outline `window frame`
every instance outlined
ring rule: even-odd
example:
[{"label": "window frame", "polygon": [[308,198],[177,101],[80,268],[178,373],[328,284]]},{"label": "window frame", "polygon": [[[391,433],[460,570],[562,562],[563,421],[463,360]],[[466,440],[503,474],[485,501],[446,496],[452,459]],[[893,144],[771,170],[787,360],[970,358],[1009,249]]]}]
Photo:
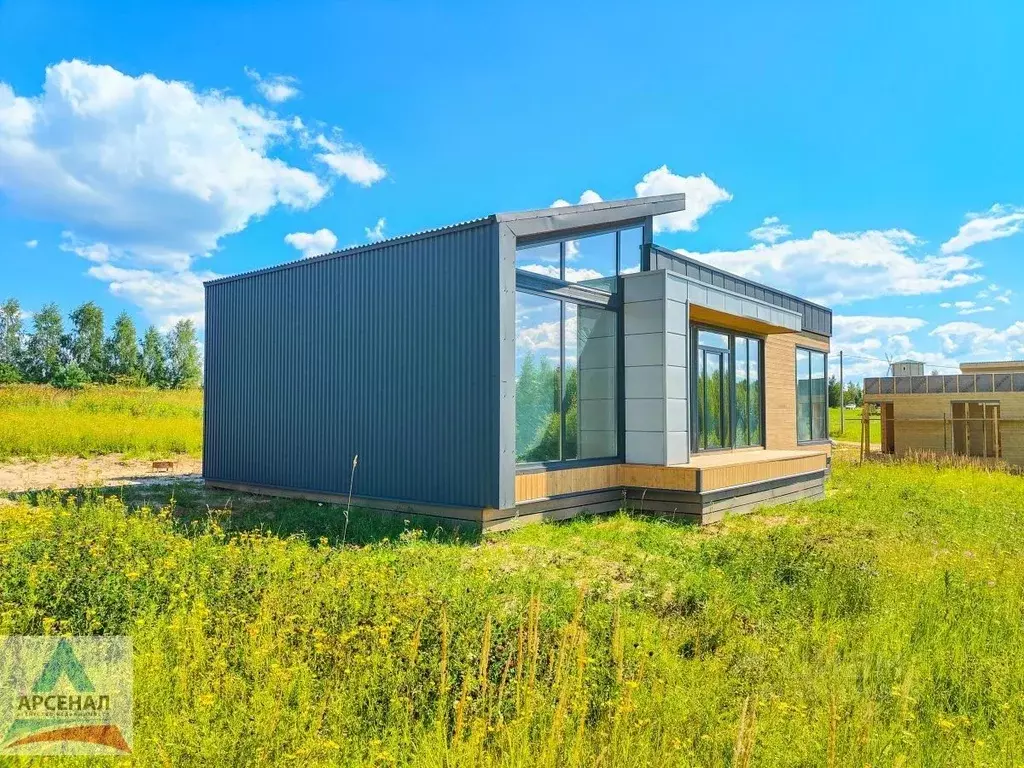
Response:
[{"label": "window frame", "polygon": [[[607,276],[608,280],[622,277],[622,232],[629,230],[641,230],[640,272],[644,271],[645,248],[644,237],[645,219],[638,219],[634,221],[620,222],[612,226],[604,226],[593,228],[583,228],[562,232],[555,236],[544,234],[518,238],[516,244],[517,264],[516,268],[517,284],[521,275],[529,275],[555,282],[564,286],[576,286],[599,293],[608,293],[599,289],[565,280],[566,254],[565,242],[607,234],[615,234],[615,274]],[[524,270],[518,268],[518,253],[520,249],[537,247],[552,244],[559,244],[559,279]],[[616,280],[615,293],[621,292],[621,280]]]},{"label": "window frame", "polygon": [[[831,443],[829,419],[829,394],[828,390],[829,372],[829,352],[823,350],[801,345],[796,345],[794,355],[795,411],[795,428],[797,445],[818,445]],[[814,437],[813,430],[813,400],[808,402],[809,410],[810,426],[809,431],[811,438],[804,440],[800,439],[800,427],[799,418],[800,396],[799,386],[800,380],[800,372],[799,365],[801,352],[807,352],[811,355],[818,354],[823,356],[824,360],[825,403],[824,412],[824,437]],[[814,380],[812,375],[813,363],[809,358],[808,382],[810,395],[810,383]]]},{"label": "window frame", "polygon": [[[516,239],[516,255],[521,249],[553,244],[559,244],[559,279],[515,267],[515,291],[560,301],[560,371],[559,375],[560,403],[565,403],[565,344],[564,331],[566,302],[614,312],[616,316],[616,431],[617,455],[612,457],[580,459],[563,459],[534,462],[515,462],[516,473],[521,474],[567,468],[625,463],[625,343],[623,303],[622,256],[622,231],[641,229],[640,272],[645,271],[646,219],[641,218],[607,226],[584,228],[561,232],[556,236],[544,234]],[[615,281],[615,290],[610,292],[591,286],[565,281],[565,241],[609,233],[615,233],[615,275],[608,278]],[[566,415],[564,409],[560,413],[560,454],[564,449]]]},{"label": "window frame", "polygon": [[557,469],[625,463],[625,451],[624,348],[624,323],[622,310],[621,291],[611,294],[591,288],[570,283],[560,286],[565,289],[557,291],[538,289],[532,278],[561,285],[559,281],[532,273],[516,271],[516,293],[524,293],[559,302],[560,343],[559,354],[560,365],[559,374],[559,424],[560,430],[559,453],[563,455],[566,437],[566,411],[564,406],[566,394],[565,355],[565,329],[566,303],[614,312],[616,317],[616,396],[615,400],[616,420],[616,455],[596,458],[557,459],[531,462],[516,462],[516,473],[520,474]]},{"label": "window frame", "polygon": [[[759,334],[731,329],[700,322],[690,322],[690,330],[692,341],[689,359],[690,363],[689,385],[688,394],[690,401],[690,450],[695,453],[712,453],[742,450],[757,450],[766,448],[766,388],[764,384],[765,376],[765,337]],[[700,353],[699,331],[706,331],[726,336],[728,340],[728,350],[720,350],[728,353],[729,361],[729,445],[716,448],[700,448],[699,422],[697,390],[698,378],[698,357]],[[761,441],[757,444],[736,446],[736,337],[758,340],[758,363],[760,408],[759,412]]]}]

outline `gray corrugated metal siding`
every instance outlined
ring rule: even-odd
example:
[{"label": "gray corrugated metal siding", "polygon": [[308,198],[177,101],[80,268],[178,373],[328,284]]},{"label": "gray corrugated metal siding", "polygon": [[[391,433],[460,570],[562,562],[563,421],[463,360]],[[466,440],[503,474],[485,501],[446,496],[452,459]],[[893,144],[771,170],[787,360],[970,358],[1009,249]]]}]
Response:
[{"label": "gray corrugated metal siding", "polygon": [[206,285],[206,432],[204,444],[204,475],[207,479],[330,493],[348,493],[352,455],[359,454],[353,493],[358,496],[481,508],[497,506],[499,431],[499,340],[497,224],[487,221],[475,226],[380,246],[348,256],[318,259],[292,268],[260,272],[241,278]]}]

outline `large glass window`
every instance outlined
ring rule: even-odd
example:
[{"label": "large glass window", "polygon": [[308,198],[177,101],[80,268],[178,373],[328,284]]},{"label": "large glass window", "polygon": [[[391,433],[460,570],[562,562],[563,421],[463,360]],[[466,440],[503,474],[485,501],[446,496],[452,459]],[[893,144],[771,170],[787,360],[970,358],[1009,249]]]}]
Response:
[{"label": "large glass window", "polygon": [[519,248],[516,254],[516,268],[525,271],[556,279],[562,279],[561,270],[561,243],[556,242],[536,246]]},{"label": "large glass window", "polygon": [[564,279],[568,282],[586,285],[611,292],[615,290],[616,264],[616,232],[611,232],[565,241],[565,270]]},{"label": "large glass window", "polygon": [[618,452],[617,397],[617,314],[612,311],[517,291],[516,300],[517,333],[516,344],[516,437],[518,462],[562,461],[616,457]]},{"label": "large glass window", "polygon": [[693,441],[695,450],[712,450],[736,447],[758,446],[763,444],[761,369],[762,344],[759,339],[734,335],[727,332],[695,328],[696,346],[695,375],[693,379],[693,410],[697,427]]},{"label": "large glass window", "polygon": [[753,338],[735,337],[735,444],[738,447],[762,445],[761,414],[760,351],[760,340]]},{"label": "large glass window", "polygon": [[797,398],[797,442],[805,442],[827,439],[828,430],[827,423],[827,383],[826,379],[827,359],[826,353],[797,347],[796,358]]},{"label": "large glass window", "polygon": [[561,302],[517,291],[516,302],[516,431],[517,459],[521,461],[539,461],[558,460],[560,456],[561,348]]},{"label": "large glass window", "polygon": [[643,230],[640,226],[624,230],[599,233],[558,242],[519,246],[516,255],[516,266],[517,270],[585,286],[612,293],[617,290],[617,275],[636,272],[640,270],[643,241]]}]

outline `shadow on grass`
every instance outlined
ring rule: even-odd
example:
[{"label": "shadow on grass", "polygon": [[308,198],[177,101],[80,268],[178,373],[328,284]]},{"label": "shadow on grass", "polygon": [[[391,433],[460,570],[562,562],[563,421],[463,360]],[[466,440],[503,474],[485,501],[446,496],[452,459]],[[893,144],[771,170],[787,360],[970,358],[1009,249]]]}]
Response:
[{"label": "shadow on grass", "polygon": [[[147,506],[156,510],[172,506],[172,516],[176,526],[184,532],[213,519],[225,532],[259,532],[283,538],[298,536],[314,543],[322,539],[333,545],[345,544],[360,545],[399,540],[407,532],[422,531],[425,538],[439,543],[472,545],[481,539],[480,533],[466,523],[460,524],[421,515],[390,513],[353,507],[346,526],[345,506],[207,488],[197,483],[165,483],[152,485],[82,488],[67,491],[66,495],[78,500],[98,496],[117,496],[131,509]],[[34,505],[42,491],[11,495],[26,498]]]}]

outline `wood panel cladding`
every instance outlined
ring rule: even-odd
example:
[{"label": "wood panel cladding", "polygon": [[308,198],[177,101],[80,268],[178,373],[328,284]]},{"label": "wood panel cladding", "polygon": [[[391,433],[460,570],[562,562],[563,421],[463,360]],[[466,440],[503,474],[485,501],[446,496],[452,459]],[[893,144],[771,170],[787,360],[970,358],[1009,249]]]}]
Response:
[{"label": "wood panel cladding", "polygon": [[765,427],[766,449],[797,449],[796,402],[796,350],[798,346],[829,352],[829,343],[827,339],[806,334],[790,333],[767,335],[764,340],[765,356],[764,389],[765,393]]}]

